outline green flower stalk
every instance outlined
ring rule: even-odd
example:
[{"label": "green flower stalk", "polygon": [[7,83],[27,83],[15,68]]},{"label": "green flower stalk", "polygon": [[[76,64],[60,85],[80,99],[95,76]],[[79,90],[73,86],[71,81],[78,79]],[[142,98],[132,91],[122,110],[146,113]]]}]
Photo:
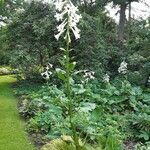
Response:
[{"label": "green flower stalk", "polygon": [[76,150],[81,150],[81,148],[79,142],[79,138],[76,131],[76,126],[74,122],[73,121],[74,110],[73,99],[71,94],[72,92],[71,86],[72,72],[74,70],[69,66],[74,66],[75,67],[76,62],[71,62],[71,59],[69,54],[70,52],[70,47],[71,39],[70,35],[71,31],[74,35],[76,40],[80,38],[80,29],[78,29],[77,24],[78,24],[81,17],[82,16],[77,13],[78,12],[78,8],[74,6],[72,2],[69,0],[56,0],[54,4],[56,8],[56,13],[55,17],[58,22],[62,22],[61,23],[57,28],[58,32],[59,33],[55,35],[55,37],[58,41],[61,35],[64,35],[64,39],[66,43],[66,48],[61,48],[64,52],[64,62],[63,64],[64,70],[56,70],[58,73],[65,74],[65,78],[62,78],[63,82],[64,80],[65,89],[65,93],[68,99],[68,107],[67,105],[68,110],[68,114],[70,125],[70,126],[72,133],[73,140],[76,148]]}]

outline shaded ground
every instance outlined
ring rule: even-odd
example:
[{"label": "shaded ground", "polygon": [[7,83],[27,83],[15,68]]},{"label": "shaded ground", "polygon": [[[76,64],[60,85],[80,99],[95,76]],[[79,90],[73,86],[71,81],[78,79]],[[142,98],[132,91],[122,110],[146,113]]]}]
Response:
[{"label": "shaded ground", "polygon": [[33,145],[30,142],[28,138],[26,133],[25,133],[23,121],[19,118],[19,116],[17,108],[17,103],[13,95],[12,89],[10,88],[10,84],[14,82],[15,82],[15,78],[12,77],[14,76],[0,76],[0,150],[35,150]]}]

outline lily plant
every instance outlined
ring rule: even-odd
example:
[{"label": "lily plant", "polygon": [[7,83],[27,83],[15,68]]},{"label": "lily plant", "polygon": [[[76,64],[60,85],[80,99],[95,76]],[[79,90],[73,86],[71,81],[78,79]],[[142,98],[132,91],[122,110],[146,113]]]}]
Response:
[{"label": "lily plant", "polygon": [[74,104],[72,96],[72,85],[71,87],[72,81],[72,73],[75,67],[76,63],[71,61],[70,52],[71,51],[70,46],[72,41],[71,38],[71,36],[72,32],[75,37],[75,39],[79,39],[80,37],[80,30],[77,26],[79,22],[82,17],[81,16],[78,12],[79,12],[78,8],[74,6],[74,4],[69,0],[56,0],[54,3],[56,10],[55,19],[60,23],[57,27],[58,32],[55,36],[56,40],[59,40],[62,35],[64,38],[65,43],[66,47],[64,48],[59,48],[64,51],[64,53],[63,60],[61,64],[63,65],[63,70],[62,70],[58,68],[56,70],[57,73],[59,78],[63,80],[65,86],[64,91],[65,94],[68,99],[67,107],[68,111],[69,122],[70,124],[70,128],[72,132],[72,136],[76,150],[81,150],[81,145],[80,147],[79,139],[78,135],[76,131],[76,125],[73,121],[74,109]]}]

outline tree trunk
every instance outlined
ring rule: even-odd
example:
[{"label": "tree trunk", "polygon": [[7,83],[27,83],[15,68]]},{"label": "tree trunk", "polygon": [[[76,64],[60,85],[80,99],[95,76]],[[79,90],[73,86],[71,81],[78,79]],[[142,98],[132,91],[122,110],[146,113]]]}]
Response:
[{"label": "tree trunk", "polygon": [[124,39],[124,33],[126,18],[126,14],[125,13],[127,5],[126,3],[122,3],[121,5],[120,3],[120,16],[118,28],[118,39],[119,43],[123,43]]},{"label": "tree trunk", "polygon": [[131,1],[129,0],[129,18],[128,19],[130,25],[131,22]]},{"label": "tree trunk", "polygon": [[129,10],[128,23],[128,41],[130,39],[131,29],[131,0],[129,0]]},{"label": "tree trunk", "polygon": [[44,66],[44,61],[42,60],[44,60],[41,49],[39,52],[40,62],[41,66]]}]

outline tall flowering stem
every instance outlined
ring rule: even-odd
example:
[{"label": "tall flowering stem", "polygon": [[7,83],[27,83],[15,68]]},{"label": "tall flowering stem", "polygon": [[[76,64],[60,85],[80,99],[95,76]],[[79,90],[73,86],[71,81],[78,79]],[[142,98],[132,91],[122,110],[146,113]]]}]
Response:
[{"label": "tall flowering stem", "polygon": [[54,4],[56,8],[56,13],[55,17],[58,22],[61,22],[59,26],[57,28],[58,32],[55,36],[55,37],[58,41],[61,35],[64,35],[64,39],[66,42],[66,48],[61,48],[64,52],[64,64],[65,80],[63,80],[65,85],[65,93],[68,99],[68,114],[70,121],[70,125],[74,142],[76,147],[76,150],[81,150],[79,143],[79,139],[76,130],[76,126],[73,121],[72,119],[74,114],[73,99],[71,94],[72,92],[70,80],[71,78],[71,74],[72,70],[70,69],[70,65],[75,65],[75,63],[72,63],[71,60],[70,56],[70,52],[71,36],[70,37],[71,31],[75,37],[75,39],[79,39],[80,37],[80,29],[78,29],[77,24],[78,24],[81,17],[82,16],[77,13],[78,12],[78,8],[74,6],[72,2],[69,0],[56,0]]}]

